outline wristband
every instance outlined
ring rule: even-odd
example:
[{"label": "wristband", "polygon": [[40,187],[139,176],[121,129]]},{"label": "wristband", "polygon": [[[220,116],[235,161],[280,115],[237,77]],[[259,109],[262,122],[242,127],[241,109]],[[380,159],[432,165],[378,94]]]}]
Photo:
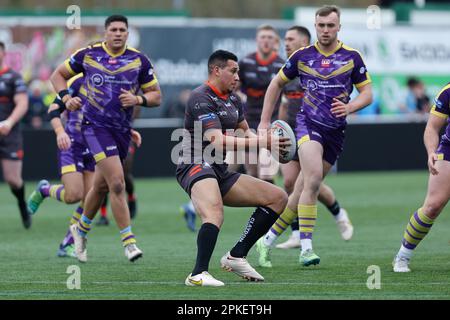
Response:
[{"label": "wristband", "polygon": [[63,97],[67,95],[70,95],[70,93],[68,89],[64,89],[58,92],[59,99],[60,97],[61,101]]},{"label": "wristband", "polygon": [[147,100],[145,96],[144,95],[140,95],[140,97],[141,97],[143,101],[141,105],[142,106],[147,107]]}]

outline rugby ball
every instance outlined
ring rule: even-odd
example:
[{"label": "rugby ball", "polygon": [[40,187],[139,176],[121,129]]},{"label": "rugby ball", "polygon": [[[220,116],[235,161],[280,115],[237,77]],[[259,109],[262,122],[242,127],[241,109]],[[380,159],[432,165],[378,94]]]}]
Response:
[{"label": "rugby ball", "polygon": [[297,146],[295,134],[289,124],[282,120],[275,120],[271,125],[270,130],[274,136],[283,137],[287,137],[291,140],[291,145],[289,149],[285,151],[273,150],[272,153],[273,157],[281,163],[287,163],[293,159],[297,151]]}]

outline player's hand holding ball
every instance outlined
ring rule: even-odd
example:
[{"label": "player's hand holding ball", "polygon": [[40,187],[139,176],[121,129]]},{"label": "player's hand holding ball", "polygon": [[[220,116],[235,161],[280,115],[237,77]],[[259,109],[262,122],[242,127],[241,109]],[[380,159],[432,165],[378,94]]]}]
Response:
[{"label": "player's hand holding ball", "polygon": [[275,159],[281,163],[287,163],[293,159],[297,151],[296,142],[296,138],[294,133],[291,127],[285,121],[277,120],[272,123],[270,127],[271,139],[271,147],[272,155]]}]

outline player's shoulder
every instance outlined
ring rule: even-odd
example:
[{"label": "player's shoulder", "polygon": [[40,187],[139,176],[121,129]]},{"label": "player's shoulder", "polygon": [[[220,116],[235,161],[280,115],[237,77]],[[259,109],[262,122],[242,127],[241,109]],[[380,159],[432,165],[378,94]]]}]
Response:
[{"label": "player's shoulder", "polygon": [[205,84],[202,85],[192,90],[189,97],[187,105],[188,105],[188,108],[193,109],[201,109],[208,108],[214,104],[214,102],[217,98],[214,94],[214,92]]},{"label": "player's shoulder", "polygon": [[307,45],[309,46],[302,47],[294,51],[289,58],[294,57],[300,57],[305,54],[309,53],[313,53],[314,51],[314,45]]},{"label": "player's shoulder", "polygon": [[445,95],[450,98],[450,82],[446,84],[439,92],[437,96],[438,97]]},{"label": "player's shoulder", "polygon": [[257,63],[256,52],[255,52],[248,54],[241,59],[240,62],[241,64],[256,65]]},{"label": "player's shoulder", "polygon": [[83,83],[84,79],[84,75],[83,73],[79,73],[71,78],[67,81],[67,86],[70,87],[78,87]]},{"label": "player's shoulder", "polygon": [[140,58],[141,60],[150,61],[150,59],[147,54],[133,47],[129,46],[127,46],[126,50],[127,54],[136,56]]},{"label": "player's shoulder", "polygon": [[191,91],[190,98],[191,99],[205,98],[209,98],[211,94],[212,90],[209,90],[209,88],[206,84],[202,84]]},{"label": "player's shoulder", "polygon": [[352,55],[356,55],[362,58],[362,55],[360,51],[356,49],[345,44],[342,44],[342,50],[344,50],[348,52],[348,53]]},{"label": "player's shoulder", "polygon": [[242,101],[239,95],[234,92],[233,91],[230,95],[230,99],[233,103],[242,104]]}]

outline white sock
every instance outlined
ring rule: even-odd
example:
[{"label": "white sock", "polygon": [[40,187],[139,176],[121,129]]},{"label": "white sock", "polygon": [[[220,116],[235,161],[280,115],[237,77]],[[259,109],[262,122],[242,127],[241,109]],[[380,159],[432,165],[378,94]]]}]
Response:
[{"label": "white sock", "polygon": [[299,239],[300,235],[300,231],[298,230],[293,230],[291,236],[291,237],[295,237],[295,238]]},{"label": "white sock", "polygon": [[405,258],[409,260],[410,260],[414,251],[415,250],[409,249],[407,248],[402,245],[399,250],[397,255],[400,257]]},{"label": "white sock", "polygon": [[338,221],[344,220],[346,217],[343,211],[341,209],[338,214],[334,216],[335,220]]},{"label": "white sock", "polygon": [[264,241],[263,241],[266,246],[272,247],[279,236],[272,232],[272,230],[269,230],[264,237]]},{"label": "white sock", "polygon": [[194,209],[193,203],[191,200],[187,205],[189,209],[195,212],[195,207]]},{"label": "white sock", "polygon": [[312,250],[312,240],[310,239],[301,239],[301,248],[302,252],[310,249]]}]

